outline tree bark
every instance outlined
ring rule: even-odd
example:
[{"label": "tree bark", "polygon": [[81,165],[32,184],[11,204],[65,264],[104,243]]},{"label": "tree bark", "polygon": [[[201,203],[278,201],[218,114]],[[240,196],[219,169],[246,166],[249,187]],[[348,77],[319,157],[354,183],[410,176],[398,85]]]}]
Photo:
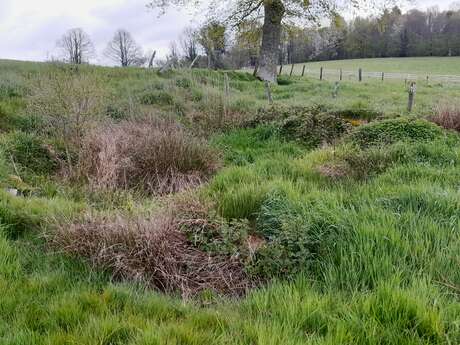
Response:
[{"label": "tree bark", "polygon": [[277,64],[279,57],[279,49],[281,33],[281,23],[285,10],[282,0],[264,0],[264,20],[262,38],[262,43],[260,52],[259,65],[257,73],[257,77],[264,81],[272,82],[275,83],[277,79]]}]

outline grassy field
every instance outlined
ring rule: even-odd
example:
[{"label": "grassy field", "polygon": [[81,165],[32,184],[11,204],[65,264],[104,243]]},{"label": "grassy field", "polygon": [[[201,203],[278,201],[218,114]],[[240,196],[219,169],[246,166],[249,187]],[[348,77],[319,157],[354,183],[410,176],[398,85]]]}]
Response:
[{"label": "grassy field", "polygon": [[[423,78],[427,76],[439,75],[460,76],[460,57],[412,57],[408,58],[386,58],[364,59],[336,60],[332,61],[310,62],[295,65],[293,75],[300,75],[304,64],[306,66],[306,70],[319,75],[320,66],[326,70],[335,71],[342,69],[344,71],[354,71],[357,75],[359,67],[363,69],[363,72],[392,73],[396,73],[404,75],[417,75]],[[291,66],[284,66],[283,73],[290,73]]]},{"label": "grassy field", "polygon": [[227,95],[222,72],[174,71],[161,75],[154,70],[82,67],[0,61],[0,317],[0,344],[170,345],[229,344],[408,344],[460,344],[460,136],[454,129],[460,130],[460,86],[431,83],[419,85],[415,110],[407,114],[407,93],[402,83],[344,82],[333,98],[333,82],[283,77],[273,89],[274,106],[268,105],[263,84],[244,73],[229,72],[230,89]]}]

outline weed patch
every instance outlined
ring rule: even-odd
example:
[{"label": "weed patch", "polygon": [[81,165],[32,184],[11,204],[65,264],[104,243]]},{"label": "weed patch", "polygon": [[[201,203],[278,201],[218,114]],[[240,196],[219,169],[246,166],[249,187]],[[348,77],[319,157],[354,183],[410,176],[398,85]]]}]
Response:
[{"label": "weed patch", "polygon": [[141,121],[127,121],[98,128],[91,132],[85,139],[79,163],[79,171],[90,183],[95,188],[110,189],[110,190],[131,188],[144,191],[150,194],[162,194],[171,193],[196,186],[207,179],[218,168],[218,158],[215,152],[207,146],[205,142],[192,136],[176,123],[171,120],[148,119]]}]

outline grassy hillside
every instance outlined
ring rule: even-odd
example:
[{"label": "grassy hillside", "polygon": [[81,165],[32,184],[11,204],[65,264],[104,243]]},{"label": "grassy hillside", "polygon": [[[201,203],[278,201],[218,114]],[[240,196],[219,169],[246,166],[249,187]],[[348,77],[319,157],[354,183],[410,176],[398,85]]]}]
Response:
[{"label": "grassy hillside", "polygon": [[460,172],[460,131],[459,87],[428,83],[419,87],[415,112],[407,114],[407,94],[402,83],[343,83],[336,98],[332,96],[333,82],[284,77],[273,89],[274,105],[268,105],[263,84],[244,73],[228,72],[229,89],[226,93],[224,73],[199,70],[161,73],[154,71],[9,62],[0,61],[0,316],[0,344],[8,344],[346,344],[460,344],[460,197],[458,187]]},{"label": "grassy hillside", "polygon": [[[331,70],[357,71],[360,67],[366,72],[380,72],[391,73],[414,74],[424,77],[428,75],[460,75],[460,57],[412,57],[408,58],[386,58],[364,59],[336,60],[332,61],[312,62],[301,64],[297,64],[294,69],[294,74],[300,75],[304,64],[308,70],[312,70],[319,71],[320,67]],[[290,66],[284,66],[285,73],[290,72]]]}]

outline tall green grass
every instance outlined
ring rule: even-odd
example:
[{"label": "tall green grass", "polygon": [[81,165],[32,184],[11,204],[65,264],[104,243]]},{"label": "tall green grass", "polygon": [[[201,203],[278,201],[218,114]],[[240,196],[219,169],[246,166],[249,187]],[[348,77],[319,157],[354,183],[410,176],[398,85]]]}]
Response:
[{"label": "tall green grass", "polygon": [[[227,122],[221,115],[242,113],[249,118],[255,116],[258,108],[266,106],[263,84],[244,74],[229,73],[232,99],[223,102],[222,76],[219,72],[197,71],[172,71],[165,75],[139,69],[117,69],[82,66],[79,73],[97,72],[107,77],[111,97],[117,101],[105,115],[115,121],[149,111],[174,112],[189,131],[196,129],[186,116],[199,110],[199,116],[218,114],[209,123],[224,125],[211,135],[210,143],[222,152],[225,165],[199,192],[215,203],[217,212],[228,219],[247,219],[251,235],[263,240],[264,246],[253,254],[246,267],[248,273],[260,278],[264,284],[237,301],[204,294],[191,301],[183,301],[157,293],[139,283],[111,281],[110,272],[98,271],[77,258],[69,258],[48,246],[45,235],[53,231],[53,223],[61,218],[78,218],[84,210],[106,214],[145,213],[166,200],[145,198],[127,190],[105,194],[91,192],[83,186],[51,176],[57,167],[52,166],[43,144],[52,142],[52,134],[38,130],[22,105],[24,95],[9,95],[0,101],[0,110],[12,102],[20,102],[8,107],[1,138],[0,180],[2,188],[12,187],[10,179],[18,171],[35,190],[28,195],[15,197],[2,190],[0,194],[0,344],[128,344],[242,344],[350,344],[460,344],[460,260],[460,197],[459,190],[460,142],[457,134],[445,132],[420,120],[395,119],[381,122],[375,118],[404,114],[407,96],[402,84],[342,83],[337,100],[330,95],[332,84],[308,79],[293,78],[273,88],[275,102],[304,106],[319,103],[333,115],[377,121],[358,128],[342,141],[312,150],[280,133],[276,126],[263,124],[254,128],[234,128],[247,121]],[[416,111],[423,116],[442,95],[455,96],[458,90],[455,86],[420,85]],[[0,73],[17,73],[23,76],[15,81],[22,83],[56,66],[13,63],[1,61]],[[169,95],[166,103],[163,92]]]}]

